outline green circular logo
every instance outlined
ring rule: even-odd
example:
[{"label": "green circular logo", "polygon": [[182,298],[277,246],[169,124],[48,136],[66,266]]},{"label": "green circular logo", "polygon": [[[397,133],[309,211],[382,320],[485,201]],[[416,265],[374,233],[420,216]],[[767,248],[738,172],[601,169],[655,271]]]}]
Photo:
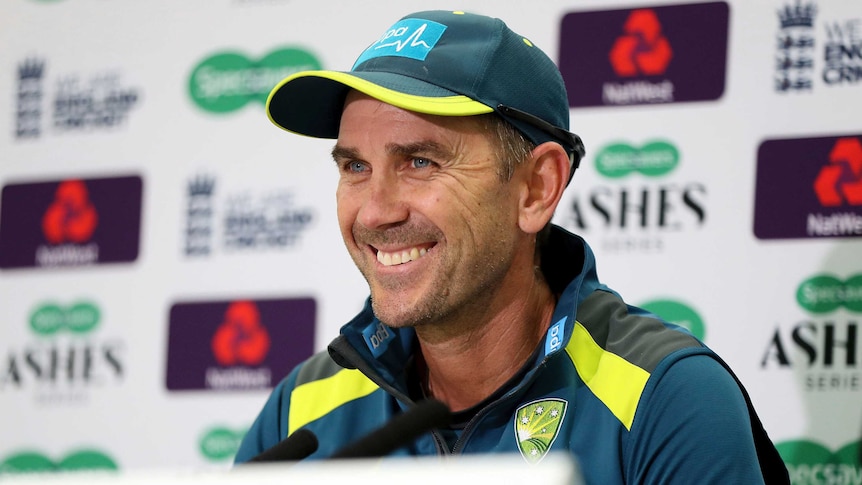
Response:
[{"label": "green circular logo", "polygon": [[859,441],[849,443],[834,453],[821,444],[807,440],[796,440],[777,443],[776,447],[787,467],[793,485],[822,484],[846,484],[859,483],[862,478],[862,470],[859,463]]},{"label": "green circular logo", "polygon": [[800,306],[812,313],[819,314],[832,312],[843,306],[849,311],[862,312],[862,275],[855,275],[842,282],[839,278],[829,275],[817,275],[802,282],[797,289],[796,298]]},{"label": "green circular logo", "polygon": [[199,443],[199,448],[202,455],[212,461],[220,461],[235,457],[245,433],[244,431],[238,432],[222,427],[215,427],[206,432],[201,439]]},{"label": "green circular logo", "polygon": [[645,144],[641,147],[636,147],[626,143],[615,143],[607,145],[599,151],[595,158],[595,166],[598,172],[608,178],[621,178],[631,173],[637,172],[649,177],[655,177],[667,174],[676,168],[679,163],[679,153],[676,147],[669,142],[661,141],[654,141]]},{"label": "green circular logo", "polygon": [[92,331],[98,324],[100,320],[100,311],[94,304],[87,302],[80,302],[67,307],[52,303],[43,304],[32,313],[30,319],[30,327],[35,333],[45,336],[50,336],[62,330],[67,330],[72,333],[80,335]]},{"label": "green circular logo", "polygon": [[56,463],[44,454],[36,451],[23,451],[12,455],[0,462],[0,474],[10,473],[30,473],[81,470],[118,470],[118,466],[111,457],[99,451],[90,449],[81,449],[68,454]]},{"label": "green circular logo", "polygon": [[188,86],[191,98],[198,107],[213,113],[226,113],[240,109],[252,100],[264,103],[272,89],[284,78],[297,72],[321,69],[321,64],[310,52],[296,48],[282,48],[272,52],[257,61],[251,60],[241,53],[235,52],[223,52],[214,54],[200,62],[191,73]]}]

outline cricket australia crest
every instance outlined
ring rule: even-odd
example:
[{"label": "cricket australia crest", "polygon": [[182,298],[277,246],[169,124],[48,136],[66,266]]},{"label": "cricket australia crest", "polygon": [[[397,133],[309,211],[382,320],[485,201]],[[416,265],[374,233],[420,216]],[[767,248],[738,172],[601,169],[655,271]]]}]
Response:
[{"label": "cricket australia crest", "polygon": [[560,399],[544,399],[523,405],[515,411],[515,434],[519,449],[522,455],[528,463],[535,464],[542,460],[551,447],[559,432],[567,407],[567,401]]}]

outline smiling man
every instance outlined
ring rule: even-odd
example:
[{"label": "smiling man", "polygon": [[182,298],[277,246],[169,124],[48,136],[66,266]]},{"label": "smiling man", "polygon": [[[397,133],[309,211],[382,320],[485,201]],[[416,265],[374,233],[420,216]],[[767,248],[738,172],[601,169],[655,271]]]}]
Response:
[{"label": "smiling man", "polygon": [[346,246],[372,293],[364,310],[344,327],[328,349],[300,365],[277,386],[240,447],[236,462],[246,461],[301,429],[313,432],[321,444],[311,458],[326,458],[427,398],[443,401],[453,412],[453,423],[424,435],[393,452],[399,456],[518,452],[528,463],[538,463],[548,452],[565,450],[578,458],[588,483],[787,483],[787,472],[762,427],[743,388],[720,358],[688,333],[640,309],[626,305],[619,295],[598,281],[593,254],[584,240],[551,224],[553,214],[584,152],[580,139],[569,131],[569,109],[562,77],[546,54],[497,19],[460,12],[420,12],[402,18],[361,54],[351,72],[307,71],[286,78],[272,91],[267,107],[273,123],[291,132],[337,140],[332,155],[339,174],[337,194],[339,226]]}]

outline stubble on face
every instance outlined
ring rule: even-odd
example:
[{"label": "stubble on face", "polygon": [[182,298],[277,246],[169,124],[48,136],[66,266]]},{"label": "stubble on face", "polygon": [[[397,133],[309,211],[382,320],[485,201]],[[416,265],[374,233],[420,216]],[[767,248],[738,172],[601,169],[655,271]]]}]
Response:
[{"label": "stubble on face", "polygon": [[[500,217],[475,223],[468,233],[459,235],[462,239],[459,247],[466,249],[460,252],[449,246],[443,232],[434,225],[410,223],[376,232],[357,224],[352,228],[356,241],[402,244],[409,245],[416,241],[436,241],[435,247],[431,249],[434,264],[422,282],[408,278],[388,278],[379,276],[363,262],[353,258],[369,285],[373,311],[380,321],[391,327],[413,327],[426,332],[432,330],[446,334],[466,331],[484,321],[486,314],[492,310],[494,295],[504,283],[513,259],[513,243],[511,238],[500,236],[511,232]],[[417,287],[425,289],[422,293],[409,298],[404,296]]]}]

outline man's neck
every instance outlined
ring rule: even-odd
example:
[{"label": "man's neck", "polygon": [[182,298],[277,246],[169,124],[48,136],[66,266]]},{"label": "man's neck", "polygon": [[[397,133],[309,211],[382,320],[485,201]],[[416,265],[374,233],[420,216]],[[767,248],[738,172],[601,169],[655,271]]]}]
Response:
[{"label": "man's neck", "polygon": [[534,282],[526,293],[514,299],[507,295],[500,295],[499,305],[491,305],[484,314],[472,315],[473,322],[452,322],[443,329],[439,327],[416,327],[423,360],[427,370],[423,384],[433,397],[446,403],[453,412],[470,408],[489,396],[512,377],[526,362],[547,330],[557,301],[542,277],[537,274]]}]

